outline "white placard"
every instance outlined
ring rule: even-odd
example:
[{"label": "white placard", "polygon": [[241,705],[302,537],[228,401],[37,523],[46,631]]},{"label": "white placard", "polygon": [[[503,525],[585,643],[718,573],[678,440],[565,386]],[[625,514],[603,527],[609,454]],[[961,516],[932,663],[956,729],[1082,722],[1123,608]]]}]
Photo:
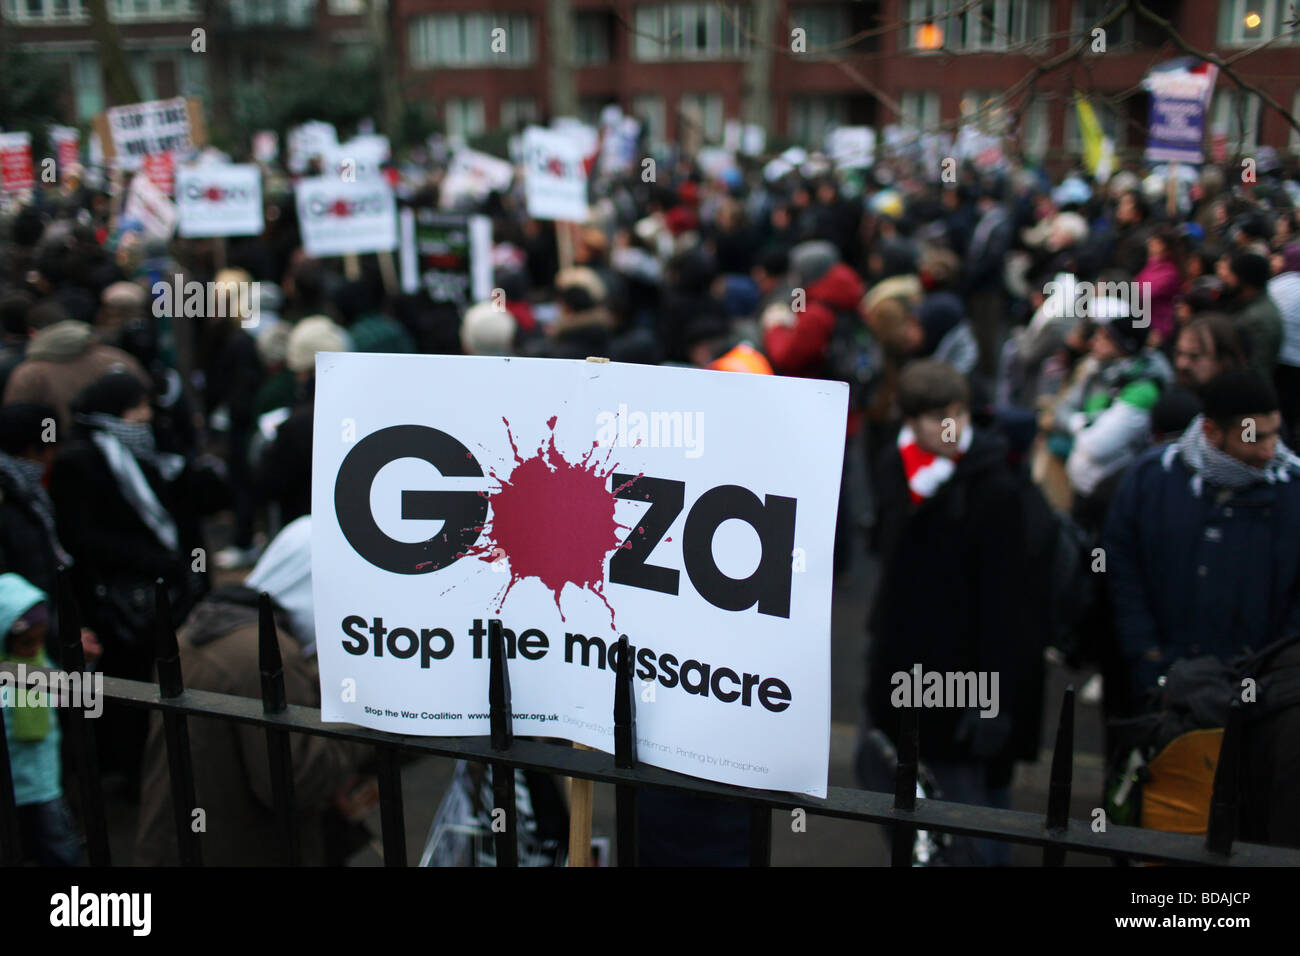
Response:
[{"label": "white placard", "polygon": [[587,181],[583,140],[571,134],[573,130],[559,131],[538,127],[527,127],[524,133],[525,198],[528,213],[532,218],[579,222],[585,222],[588,216]]},{"label": "white placard", "polygon": [[391,149],[389,141],[385,135],[358,135],[326,151],[323,157],[325,173],[333,173],[343,178],[371,179],[383,176],[382,164],[391,158]]},{"label": "white placard", "polygon": [[105,113],[116,161],[121,168],[132,170],[140,168],[144,155],[169,152],[184,154],[193,148],[187,101],[183,96],[170,99],[150,101],[109,108]]},{"label": "white placard", "polygon": [[176,204],[142,173],[138,173],[133,176],[127,195],[123,211],[124,218],[138,220],[148,236],[164,240],[171,239],[176,229],[178,214]]},{"label": "white placard", "polygon": [[313,582],[324,719],[417,736],[484,735],[489,732],[487,621],[499,617],[507,634],[514,733],[569,739],[612,753],[614,683],[609,650],[626,633],[634,650],[638,757],[644,763],[727,783],[824,796],[829,752],[832,552],[848,388],[837,382],[674,368],[537,359],[321,353],[317,358],[313,463]]},{"label": "white placard", "polygon": [[394,250],[398,244],[396,204],[392,189],[383,179],[348,182],[333,176],[302,178],[295,187],[300,230],[304,249],[310,257],[319,257]]},{"label": "white placard", "polygon": [[319,121],[310,121],[290,130],[287,166],[290,173],[300,174],[306,171],[311,160],[317,157],[326,158],[338,145],[337,131],[332,124]]},{"label": "white placard", "polygon": [[279,142],[278,133],[272,130],[263,130],[252,133],[252,151],[254,160],[259,163],[269,164],[275,162],[279,155]]},{"label": "white placard", "polygon": [[740,151],[747,155],[754,156],[760,155],[764,152],[766,144],[766,130],[761,126],[754,124],[747,124],[744,129]]},{"label": "white placard", "polygon": [[459,149],[453,155],[441,187],[440,196],[440,207],[449,210],[465,199],[477,202],[486,198],[490,192],[509,190],[514,176],[514,168],[511,163],[489,154],[467,149]]},{"label": "white placard", "polygon": [[260,171],[255,164],[240,165],[216,165],[182,166],[176,172],[175,196],[179,215],[178,234],[183,237],[203,237],[259,235],[264,227]]},{"label": "white placard", "polygon": [[836,166],[843,169],[854,168],[866,168],[873,165],[876,139],[874,129],[867,126],[850,126],[834,128],[827,136],[827,151]]}]

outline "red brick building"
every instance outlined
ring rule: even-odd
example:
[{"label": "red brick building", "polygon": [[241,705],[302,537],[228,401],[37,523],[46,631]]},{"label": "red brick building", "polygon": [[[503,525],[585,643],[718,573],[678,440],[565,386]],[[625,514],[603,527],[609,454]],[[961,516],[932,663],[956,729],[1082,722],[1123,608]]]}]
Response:
[{"label": "red brick building", "polygon": [[[1092,26],[1117,4],[1112,0],[901,0],[757,0],[723,5],[713,2],[657,2],[653,0],[572,0],[570,69],[571,111],[591,121],[607,101],[640,115],[661,139],[677,137],[681,105],[693,105],[711,137],[719,138],[726,119],[758,120],[778,139],[817,141],[828,122],[882,125],[902,121],[930,125],[954,123],[1014,86],[1040,63],[1066,50],[1081,37],[1088,39],[1085,55],[1040,77],[1010,104],[1019,114],[1019,136],[1029,152],[1059,162],[1080,151],[1073,106],[1074,90],[1086,92],[1121,150],[1139,150],[1144,144],[1147,99],[1139,84],[1150,65],[1180,54],[1163,30],[1128,13],[1106,30],[1104,52],[1093,52]],[[547,20],[555,5],[544,0],[494,0],[491,11],[463,0],[393,0],[406,94],[435,100],[450,131],[472,135],[549,114],[560,99],[551,47],[558,33]],[[1252,52],[1235,65],[1243,78],[1264,90],[1293,114],[1300,113],[1300,33],[1285,23],[1290,0],[1148,0],[1146,7],[1169,22],[1192,46],[1228,57],[1277,37],[1269,48]],[[1209,121],[1235,143],[1298,149],[1300,141],[1285,119],[1221,76]],[[983,110],[982,121],[996,127],[999,114],[993,104]],[[507,49],[492,51],[491,36],[499,27]]]},{"label": "red brick building", "polygon": [[[757,122],[769,131],[769,141],[818,142],[828,123],[941,125],[973,113],[988,127],[1011,124],[1028,153],[1060,163],[1080,151],[1073,110],[1074,90],[1086,92],[1122,151],[1144,145],[1147,98],[1139,86],[1149,65],[1180,54],[1161,29],[1128,13],[1105,31],[1105,52],[1093,52],[1092,28],[1118,0],[739,0],[407,0],[387,0],[384,12],[405,98],[429,102],[449,132],[471,136],[566,112],[592,121],[609,101],[641,117],[658,140],[678,137],[682,107],[689,107],[710,139],[720,139],[727,119]],[[107,0],[143,97],[210,92],[219,80],[234,103],[253,95],[282,52],[295,48],[323,57],[368,53],[365,11],[372,0]],[[1300,31],[1286,23],[1293,0],[1146,0],[1146,7],[1169,21],[1192,46],[1230,57],[1273,39],[1234,64],[1236,69],[1293,114],[1300,113]],[[66,120],[85,122],[104,106],[103,86],[83,0],[0,0],[6,38],[62,64],[67,80]],[[1300,150],[1300,140],[1285,119],[1221,75],[1209,120],[1234,144]],[[1004,95],[1043,62],[1066,50],[1081,37],[1089,41],[1084,55],[1023,85],[1007,104]],[[192,31],[202,26],[224,56],[191,53]]]},{"label": "red brick building", "polygon": [[[366,0],[105,0],[141,98],[147,99],[186,95],[210,96],[219,82],[232,98],[256,93],[257,86],[284,55],[295,50],[328,57],[367,49],[368,37],[362,17]],[[64,121],[84,125],[106,106],[104,84],[85,0],[0,0],[1,27],[5,40],[59,67],[65,79]],[[203,30],[201,45],[194,31]]]}]

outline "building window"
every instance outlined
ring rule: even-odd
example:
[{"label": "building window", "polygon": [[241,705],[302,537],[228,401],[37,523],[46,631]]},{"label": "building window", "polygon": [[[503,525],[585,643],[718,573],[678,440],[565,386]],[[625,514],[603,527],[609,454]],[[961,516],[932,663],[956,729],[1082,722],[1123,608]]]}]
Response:
[{"label": "building window", "polygon": [[466,139],[482,135],[486,130],[484,103],[481,98],[452,98],[445,101],[445,131],[448,136]]},{"label": "building window", "polygon": [[1296,13],[1291,0],[1220,0],[1219,11],[1218,41],[1220,45],[1255,45],[1282,37],[1277,42],[1291,44],[1300,43],[1300,34],[1295,33],[1296,24],[1287,22],[1295,19]]},{"label": "building window", "polygon": [[[475,13],[429,15],[415,18],[410,21],[410,49],[412,64],[417,68],[495,66],[526,66],[532,63],[532,18],[527,15]],[[492,34],[498,28],[504,30],[504,34]],[[493,51],[494,44],[500,52]]]},{"label": "building window", "polygon": [[820,148],[830,126],[847,124],[848,111],[846,98],[837,96],[795,96],[791,98],[787,126],[788,135],[796,142],[804,146]]},{"label": "building window", "polygon": [[1232,152],[1255,149],[1258,141],[1260,102],[1258,95],[1244,93],[1238,90],[1219,89],[1214,94],[1211,104],[1210,126],[1215,135],[1226,135],[1228,150]]},{"label": "building window", "polygon": [[89,19],[83,0],[7,0],[4,7],[6,18],[15,23],[69,22]]},{"label": "building window", "polygon": [[365,0],[328,0],[328,11],[331,15],[342,16],[360,15],[365,12]]},{"label": "building window", "polygon": [[1001,135],[1007,132],[1009,124],[1009,116],[1005,103],[1005,97],[997,90],[969,90],[964,93],[960,102],[960,107],[963,124],[972,124],[979,132],[994,135]]},{"label": "building window", "polygon": [[[1041,44],[1049,29],[1051,7],[1048,0],[907,0],[908,24],[903,27],[905,47],[912,50],[941,48],[950,52],[978,52],[1001,51]],[[933,30],[921,30],[923,24],[930,24]]]},{"label": "building window", "polygon": [[657,95],[646,94],[632,97],[632,114],[641,122],[646,134],[648,142],[656,146],[666,143],[666,109],[664,97]]},{"label": "building window", "polygon": [[198,15],[197,0],[110,0],[109,7],[110,18],[117,22],[133,22],[194,17]]},{"label": "building window", "polygon": [[[315,0],[229,0],[228,10],[233,23],[238,26],[253,26],[268,25],[298,27],[307,27],[312,25],[315,12]],[[142,0],[132,0],[132,2],[142,2]]]},{"label": "building window", "polygon": [[633,53],[635,60],[656,61],[676,59],[727,59],[742,56],[750,50],[751,45],[747,35],[752,32],[752,11],[748,5],[728,6],[726,13],[715,3],[668,3],[643,5],[636,8]]},{"label": "building window", "polygon": [[902,115],[899,122],[906,132],[932,131],[940,124],[940,97],[938,92],[930,91],[907,91],[902,93],[900,100]]},{"label": "building window", "polygon": [[805,31],[806,48],[808,52],[815,52],[823,48],[837,44],[841,44],[851,35],[850,16],[850,8],[843,4],[809,4],[792,7],[789,22],[790,29],[801,28]]},{"label": "building window", "polygon": [[1019,140],[1022,151],[1026,158],[1036,161],[1044,160],[1050,146],[1050,124],[1048,102],[1040,98],[1033,98],[1022,111],[1019,118],[1020,128]]},{"label": "building window", "polygon": [[73,86],[76,96],[76,109],[78,122],[87,122],[104,110],[105,106],[103,91],[102,74],[97,54],[88,52],[76,55],[73,64]]},{"label": "building window", "polygon": [[724,129],[723,99],[720,93],[683,93],[679,100],[679,120],[682,125],[695,121],[699,124],[703,141],[707,143],[717,143],[721,141]]},{"label": "building window", "polygon": [[509,131],[515,131],[523,127],[537,122],[538,116],[536,102],[532,97],[506,97],[500,103],[500,127]]},{"label": "building window", "polygon": [[574,44],[573,53],[575,65],[585,66],[605,64],[610,61],[610,19],[604,13],[577,13],[575,17]]},{"label": "building window", "polygon": [[[1091,54],[1091,40],[1092,30],[1117,4],[1117,0],[1075,0],[1073,9],[1072,30],[1074,42],[1087,38],[1089,43],[1084,49],[1085,54]],[[1105,36],[1106,50],[1130,46],[1134,43],[1134,15],[1130,10],[1105,28]]]}]

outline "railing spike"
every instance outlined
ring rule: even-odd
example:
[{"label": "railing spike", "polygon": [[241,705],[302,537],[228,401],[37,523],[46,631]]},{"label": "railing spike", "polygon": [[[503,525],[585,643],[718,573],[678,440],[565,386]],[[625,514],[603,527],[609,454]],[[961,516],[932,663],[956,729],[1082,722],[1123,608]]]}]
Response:
[{"label": "railing spike", "polygon": [[[1068,829],[1070,803],[1072,794],[1072,775],[1074,734],[1075,690],[1072,684],[1066,688],[1062,701],[1051,765],[1046,827],[1051,833],[1062,833]],[[1063,848],[1047,846],[1043,852],[1043,866],[1060,866],[1064,864],[1065,852]]]}]

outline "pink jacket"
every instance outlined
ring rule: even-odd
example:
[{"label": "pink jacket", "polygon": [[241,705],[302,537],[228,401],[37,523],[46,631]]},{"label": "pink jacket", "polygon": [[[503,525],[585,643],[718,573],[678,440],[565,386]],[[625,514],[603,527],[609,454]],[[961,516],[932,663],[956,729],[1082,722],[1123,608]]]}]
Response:
[{"label": "pink jacket", "polygon": [[1150,283],[1150,332],[1160,332],[1166,339],[1172,334],[1174,327],[1174,301],[1182,283],[1177,267],[1173,261],[1167,258],[1157,259],[1149,258],[1146,264],[1136,277],[1137,283]]}]

